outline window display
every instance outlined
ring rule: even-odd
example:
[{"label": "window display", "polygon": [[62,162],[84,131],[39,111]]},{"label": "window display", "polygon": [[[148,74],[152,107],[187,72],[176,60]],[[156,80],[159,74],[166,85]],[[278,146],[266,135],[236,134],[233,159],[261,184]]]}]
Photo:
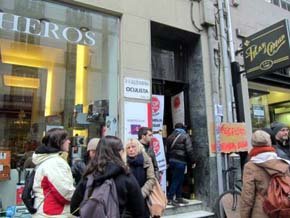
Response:
[{"label": "window display", "polygon": [[[75,8],[71,6],[42,1],[20,0],[3,0],[0,4],[0,51],[1,55],[0,68],[0,148],[11,151],[11,167],[14,168],[24,163],[27,156],[41,143],[41,138],[46,130],[56,127],[64,128],[69,131],[70,135],[84,138],[83,147],[89,139],[95,137],[101,137],[108,116],[117,118],[117,97],[119,34],[119,19],[114,17],[80,8]],[[89,111],[93,106],[93,114]]]}]

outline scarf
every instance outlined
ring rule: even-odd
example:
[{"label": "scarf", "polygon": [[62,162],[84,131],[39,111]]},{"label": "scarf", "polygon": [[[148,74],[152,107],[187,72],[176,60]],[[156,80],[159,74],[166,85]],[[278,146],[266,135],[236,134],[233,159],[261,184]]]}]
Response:
[{"label": "scarf", "polygon": [[250,151],[249,155],[249,159],[250,159],[255,156],[262,153],[269,152],[275,152],[275,148],[270,146],[260,146],[258,147],[252,147],[254,148]]},{"label": "scarf", "polygon": [[178,133],[185,134],[187,132],[183,129],[181,128],[177,128],[175,129]]},{"label": "scarf", "polygon": [[146,180],[146,170],[144,167],[144,158],[142,153],[141,153],[134,157],[127,157],[127,164],[129,165],[131,173],[132,173],[138,182],[139,186],[141,187],[145,184]]}]

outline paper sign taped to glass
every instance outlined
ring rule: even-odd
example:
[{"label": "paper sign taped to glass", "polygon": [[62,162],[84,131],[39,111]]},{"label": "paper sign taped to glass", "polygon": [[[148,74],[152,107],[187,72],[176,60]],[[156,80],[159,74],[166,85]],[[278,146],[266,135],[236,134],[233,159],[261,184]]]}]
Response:
[{"label": "paper sign taped to glass", "polygon": [[11,151],[9,150],[0,150],[0,181],[7,180],[11,179],[10,178],[10,173],[11,165],[10,167],[11,155]]}]

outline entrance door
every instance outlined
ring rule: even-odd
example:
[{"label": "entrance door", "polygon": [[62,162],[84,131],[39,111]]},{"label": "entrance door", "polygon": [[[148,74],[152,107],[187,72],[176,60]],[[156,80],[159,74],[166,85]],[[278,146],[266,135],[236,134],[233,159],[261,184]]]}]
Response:
[{"label": "entrance door", "polygon": [[[173,96],[181,92],[185,93],[184,94],[184,98],[185,118],[184,116],[185,124],[188,128],[189,133],[190,132],[189,128],[190,122],[189,109],[188,98],[189,100],[188,89],[188,85],[187,83],[167,81],[165,80],[159,80],[155,79],[152,83],[152,95],[164,95],[164,119],[163,121],[164,127],[162,131],[164,146],[166,146],[166,140],[167,136],[171,134],[174,129],[173,122],[172,114],[171,99]],[[187,198],[191,198],[191,194],[193,193],[193,185],[192,183],[193,179],[193,175],[190,171],[186,176],[184,180],[183,191],[183,196]],[[169,188],[171,177],[170,171],[167,171],[167,189]],[[165,152],[166,154],[166,147]]]},{"label": "entrance door", "polygon": [[188,85],[187,83],[177,82],[168,81],[164,80],[160,80],[154,79],[152,83],[152,94],[160,95],[164,95],[164,125],[166,126],[166,130],[168,135],[172,132],[174,127],[173,124],[171,105],[171,98],[175,95],[181,92],[184,92],[184,97],[185,117],[185,125],[189,126],[190,124],[189,116],[188,97]]}]

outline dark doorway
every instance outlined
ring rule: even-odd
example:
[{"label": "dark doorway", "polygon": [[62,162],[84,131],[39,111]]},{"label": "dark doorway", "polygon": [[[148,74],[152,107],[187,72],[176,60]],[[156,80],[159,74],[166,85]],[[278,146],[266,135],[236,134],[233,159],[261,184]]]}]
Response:
[{"label": "dark doorway", "polygon": [[171,97],[183,91],[184,93],[184,97],[185,117],[185,125],[190,126],[189,108],[188,99],[188,84],[186,83],[169,81],[163,80],[153,79],[152,84],[152,93],[158,95],[164,95],[164,125],[166,125],[166,127],[168,135],[172,132],[173,128],[172,116],[171,103]]}]

